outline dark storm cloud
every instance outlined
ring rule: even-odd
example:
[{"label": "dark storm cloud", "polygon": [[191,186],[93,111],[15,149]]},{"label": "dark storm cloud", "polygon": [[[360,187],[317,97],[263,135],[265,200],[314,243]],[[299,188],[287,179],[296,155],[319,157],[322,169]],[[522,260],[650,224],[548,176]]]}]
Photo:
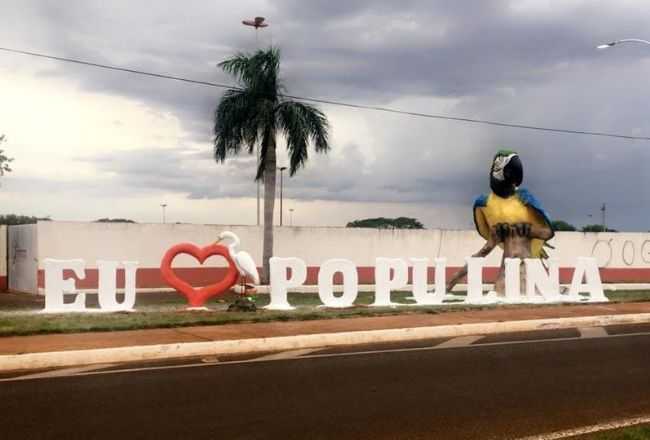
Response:
[{"label": "dark storm cloud", "polygon": [[[153,192],[164,191],[184,193],[191,199],[209,199],[221,197],[254,197],[253,181],[254,157],[244,156],[228,160],[225,164],[213,165],[215,159],[203,152],[190,152],[185,148],[168,149],[145,148],[111,153],[90,159],[77,159],[92,164],[100,173],[107,173],[100,188],[110,186],[117,191]],[[365,159],[356,145],[348,145],[342,148],[343,156],[335,157],[314,155],[309,172],[300,172],[294,177],[284,176],[285,197],[302,200],[318,199],[323,200],[381,202],[457,202],[457,189],[464,191],[467,182],[464,175],[457,178],[416,178],[411,181],[404,175],[387,176],[375,173],[363,174],[360,170]],[[474,180],[474,184],[485,180],[484,176]]]},{"label": "dark storm cloud", "polygon": [[[443,113],[545,126],[650,135],[646,117],[650,91],[646,81],[650,71],[650,47],[629,46],[603,51],[593,50],[596,44],[627,36],[649,38],[650,9],[645,2],[538,1],[311,1],[289,0],[269,2],[73,2],[41,1],[23,2],[6,11],[7,25],[0,29],[0,36],[17,47],[211,81],[232,82],[215,67],[218,62],[235,51],[255,48],[254,32],[239,25],[242,17],[266,14],[272,27],[259,32],[264,44],[271,38],[282,47],[284,80],[293,94],[393,106],[440,113],[436,98],[453,99]],[[363,153],[365,145],[337,144],[330,158],[311,154],[309,167],[287,182],[287,195],[294,198],[357,201],[393,201],[467,204],[487,187],[487,169],[495,150],[504,145],[521,151],[526,169],[526,182],[555,216],[581,224],[604,202],[609,204],[615,227],[648,230],[649,205],[648,178],[649,143],[488,127],[367,113],[363,113],[374,136],[372,160]],[[229,159],[225,165],[214,165],[210,153],[211,117],[221,90],[82,67],[11,57],[0,62],[40,66],[42,77],[57,76],[69,78],[87,90],[126,96],[178,116],[188,137],[183,142],[204,142],[206,150],[198,155],[182,150],[141,149],[97,157],[94,165],[101,171],[112,171],[119,188],[176,191],[195,198],[250,196],[252,158]],[[322,106],[329,115],[340,114],[336,107]]]},{"label": "dark storm cloud", "polygon": [[181,193],[192,199],[251,196],[252,176],[247,175],[254,163],[254,158],[241,157],[230,161],[227,165],[216,166],[211,155],[182,148],[171,149],[143,148],[100,155],[91,159],[79,159],[80,161],[89,162],[101,173],[105,173],[112,186],[120,191],[140,191],[154,193],[161,191]]},{"label": "dark storm cloud", "polygon": [[[593,49],[595,43],[618,38],[622,29],[631,34],[644,34],[648,24],[648,15],[635,13],[635,8],[591,2],[584,2],[574,8],[569,7],[570,2],[551,2],[554,13],[518,11],[515,6],[526,2],[508,1],[488,1],[462,2],[450,1],[356,2],[346,11],[340,4],[332,10],[331,2],[284,1],[281,17],[292,24],[291,32],[307,36],[284,51],[293,56],[296,70],[310,79],[309,87],[320,86],[324,94],[337,96],[340,87],[331,87],[337,83],[352,84],[376,100],[406,93],[463,96],[488,93],[496,87],[525,85],[557,75],[564,63],[575,64],[594,62],[600,57]],[[635,62],[638,55],[630,55],[625,62]],[[310,80],[316,74],[319,81]]]}]

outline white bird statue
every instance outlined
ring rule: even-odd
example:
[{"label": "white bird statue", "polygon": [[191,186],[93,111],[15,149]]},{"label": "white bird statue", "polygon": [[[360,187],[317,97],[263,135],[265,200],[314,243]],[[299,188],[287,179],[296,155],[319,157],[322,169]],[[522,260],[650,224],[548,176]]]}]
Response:
[{"label": "white bird statue", "polygon": [[226,231],[219,234],[218,239],[216,243],[225,242],[228,252],[236,267],[242,279],[242,289],[241,293],[244,294],[246,290],[245,281],[247,276],[255,285],[259,285],[260,281],[259,275],[256,264],[250,254],[244,251],[238,251],[237,249],[240,244],[240,240],[238,236],[232,232]]}]

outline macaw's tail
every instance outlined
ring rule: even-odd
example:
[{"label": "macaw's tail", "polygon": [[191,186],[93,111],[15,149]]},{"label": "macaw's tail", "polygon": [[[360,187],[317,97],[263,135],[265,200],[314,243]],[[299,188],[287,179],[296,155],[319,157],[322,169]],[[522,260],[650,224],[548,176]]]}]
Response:
[{"label": "macaw's tail", "polygon": [[549,254],[547,252],[545,248],[554,249],[556,248],[550,244],[546,241],[541,239],[532,239],[531,248],[531,256],[545,259],[549,258]]}]

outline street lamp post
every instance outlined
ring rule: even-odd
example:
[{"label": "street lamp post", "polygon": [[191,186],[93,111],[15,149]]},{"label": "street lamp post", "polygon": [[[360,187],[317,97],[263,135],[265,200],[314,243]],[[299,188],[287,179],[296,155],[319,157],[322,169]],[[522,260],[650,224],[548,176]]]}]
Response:
[{"label": "street lamp post", "polygon": [[613,41],[609,43],[597,46],[597,49],[606,49],[620,44],[627,43],[638,43],[643,44],[650,45],[650,41],[645,40],[641,39],[629,38],[631,39],[625,39]]},{"label": "street lamp post", "polygon": [[[243,20],[242,23],[243,25],[252,27],[255,29],[256,41],[256,48],[259,49],[258,29],[268,27],[268,23],[265,22],[265,18],[259,16],[251,20]],[[259,227],[260,224],[260,202],[261,184],[260,180],[257,180],[257,193],[256,197],[257,213],[256,222]],[[259,145],[256,149],[257,162],[257,166],[256,170],[259,169],[260,160],[259,153]]]},{"label": "street lamp post", "polygon": [[[599,209],[601,212],[601,221],[600,225],[602,229],[603,232],[607,232],[606,210],[606,203],[603,203],[601,207]],[[586,215],[593,221],[594,216],[595,215],[591,214]]]},{"label": "street lamp post", "polygon": [[167,206],[167,204],[161,204],[162,212],[162,223],[165,224],[166,222],[165,214],[165,210]]},{"label": "street lamp post", "polygon": [[280,170],[280,226],[284,225],[283,224],[283,171],[287,169],[287,168],[288,167],[284,166],[282,167],[278,167],[278,170]]}]

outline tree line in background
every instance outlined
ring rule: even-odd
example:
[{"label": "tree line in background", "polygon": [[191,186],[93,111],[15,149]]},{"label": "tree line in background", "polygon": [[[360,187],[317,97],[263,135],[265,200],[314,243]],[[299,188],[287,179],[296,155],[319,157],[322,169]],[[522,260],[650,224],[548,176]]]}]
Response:
[{"label": "tree line in background", "polygon": [[0,225],[13,225],[34,224],[40,221],[49,221],[52,220],[48,217],[38,218],[40,217],[22,215],[10,214],[0,215]]},{"label": "tree line in background", "polygon": [[[0,215],[0,225],[14,225],[35,224],[39,221],[49,221],[53,220],[49,217],[41,217],[21,215],[11,214],[4,215]],[[129,219],[117,218],[100,218],[102,219],[95,220],[95,222],[102,223],[137,223],[134,221]]]},{"label": "tree line in background", "polygon": [[102,218],[97,220],[94,222],[103,223],[136,223],[136,222],[130,219],[118,218]]},{"label": "tree line in background", "polygon": [[[552,222],[553,229],[556,231],[578,231],[578,228],[571,224],[562,220],[556,220]],[[579,230],[582,232],[618,232],[618,230],[607,228],[607,229],[601,224],[590,224],[586,225]]]},{"label": "tree line in background", "polygon": [[[392,218],[378,217],[357,220],[347,223],[346,227],[353,228],[401,229],[425,229],[423,224],[415,218],[403,217]],[[0,225],[11,225],[34,224],[40,221],[51,221],[51,217],[41,217],[12,214],[0,215]],[[578,228],[567,222],[560,220],[551,222],[555,231],[578,231]],[[138,223],[133,220],[124,218],[100,218],[94,222],[101,223]],[[593,224],[582,227],[579,231],[584,232],[604,232],[602,224]],[[616,230],[607,228],[607,232],[619,232]]]},{"label": "tree line in background", "polygon": [[390,229],[424,229],[423,223],[414,218],[403,217],[391,218],[379,217],[377,218],[370,218],[357,220],[347,223],[346,227],[353,228],[367,228]]},{"label": "tree line in background", "polygon": [[[390,229],[424,229],[423,224],[415,218],[403,217],[391,218],[379,217],[377,218],[370,218],[357,220],[347,223],[346,227],[355,228],[367,228]],[[551,223],[555,231],[569,231],[592,232],[605,232],[603,225],[597,224],[586,225],[580,229],[565,221],[561,220],[556,220]],[[607,228],[606,232],[619,232],[616,230]]]}]

